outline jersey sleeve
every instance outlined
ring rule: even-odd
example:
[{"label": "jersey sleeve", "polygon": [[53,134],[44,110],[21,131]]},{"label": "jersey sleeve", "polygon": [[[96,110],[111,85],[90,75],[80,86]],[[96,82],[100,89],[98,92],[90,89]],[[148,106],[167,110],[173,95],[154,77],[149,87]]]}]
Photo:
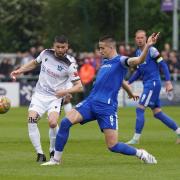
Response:
[{"label": "jersey sleeve", "polygon": [[128,62],[129,57],[125,56],[121,56],[120,61],[122,66],[126,68],[128,68],[129,67]]},{"label": "jersey sleeve", "polygon": [[43,50],[35,60],[37,63],[41,63],[43,59],[43,57],[45,53],[46,50]]},{"label": "jersey sleeve", "polygon": [[79,78],[81,77],[79,77],[76,63],[72,63],[69,67],[68,72],[69,77],[71,82],[73,82],[81,79]]},{"label": "jersey sleeve", "polygon": [[157,63],[160,63],[163,59],[161,56],[159,52],[155,47],[151,47],[150,50],[150,56],[154,59],[155,59]]}]

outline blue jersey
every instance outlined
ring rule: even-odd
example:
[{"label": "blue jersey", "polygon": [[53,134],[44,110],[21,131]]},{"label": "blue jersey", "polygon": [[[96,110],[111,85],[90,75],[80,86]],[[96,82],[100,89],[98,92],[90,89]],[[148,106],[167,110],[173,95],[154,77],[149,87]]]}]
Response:
[{"label": "blue jersey", "polygon": [[118,55],[114,58],[110,60],[108,60],[104,59],[97,75],[95,83],[93,88],[88,98],[89,99],[101,102],[108,104],[111,104],[117,106],[117,100],[118,92],[120,88],[122,85],[123,80],[126,74],[127,70],[126,60],[128,59],[127,57]]},{"label": "blue jersey", "polygon": [[[160,81],[160,75],[158,61],[162,60],[163,59],[158,57],[160,57],[160,53],[158,51],[155,47],[150,47],[148,51],[148,53],[146,57],[146,59],[144,63],[137,66],[137,71],[139,71],[141,78],[142,76],[143,84],[145,84],[149,82],[156,81]],[[137,49],[136,52],[136,56],[140,56],[141,52],[142,53],[141,49]]]}]

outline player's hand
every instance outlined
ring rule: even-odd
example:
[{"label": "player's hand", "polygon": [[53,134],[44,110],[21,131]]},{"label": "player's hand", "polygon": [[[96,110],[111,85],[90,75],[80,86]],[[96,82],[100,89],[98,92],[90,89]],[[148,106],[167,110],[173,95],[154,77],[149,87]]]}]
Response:
[{"label": "player's hand", "polygon": [[156,33],[154,33],[150,36],[149,37],[147,41],[147,44],[150,46],[156,44],[158,38],[160,34],[160,32]]},{"label": "player's hand", "polygon": [[137,94],[133,94],[128,96],[129,98],[130,99],[134,99],[132,100],[136,101],[140,98],[139,97]]},{"label": "player's hand", "polygon": [[60,90],[56,91],[56,97],[58,97],[58,98],[66,96],[68,94],[67,90]]},{"label": "player's hand", "polygon": [[10,75],[11,78],[15,81],[16,81],[17,77],[21,74],[20,70],[14,70],[16,71],[12,71]]},{"label": "player's hand", "polygon": [[171,81],[166,81],[165,84],[166,92],[169,92],[173,90],[173,87]]}]

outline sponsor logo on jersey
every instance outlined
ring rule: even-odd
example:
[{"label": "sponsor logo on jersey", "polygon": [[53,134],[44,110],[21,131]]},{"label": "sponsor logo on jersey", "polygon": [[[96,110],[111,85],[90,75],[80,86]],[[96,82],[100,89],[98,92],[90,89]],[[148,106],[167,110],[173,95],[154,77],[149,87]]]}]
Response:
[{"label": "sponsor logo on jersey", "polygon": [[110,64],[106,64],[108,65],[102,65],[101,68],[111,68],[112,65]]},{"label": "sponsor logo on jersey", "polygon": [[62,71],[64,68],[62,66],[58,65],[57,69],[58,71]]},{"label": "sponsor logo on jersey", "polygon": [[46,71],[48,75],[55,78],[59,78],[60,76],[61,75],[57,74],[49,69],[46,70],[48,71]]}]

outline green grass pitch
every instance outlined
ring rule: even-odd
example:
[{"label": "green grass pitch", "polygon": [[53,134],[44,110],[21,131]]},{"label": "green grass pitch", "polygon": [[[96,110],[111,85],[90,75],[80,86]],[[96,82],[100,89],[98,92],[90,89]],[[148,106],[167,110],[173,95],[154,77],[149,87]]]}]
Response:
[{"label": "green grass pitch", "polygon": [[[83,126],[79,125],[75,125],[71,130],[70,137],[64,152],[62,166],[44,167],[35,162],[36,155],[28,137],[27,128],[27,120],[26,116],[27,112],[27,108],[13,108],[6,114],[0,116],[0,180],[42,180],[52,180],[56,179],[65,180],[142,180],[180,180],[180,145],[175,145],[176,135],[159,121],[154,119],[149,109],[146,112],[146,122],[141,142],[141,143],[135,147],[146,149],[156,157],[158,161],[158,165],[150,165],[144,164],[135,157],[126,156],[109,152],[105,146],[103,133],[101,133],[96,122],[92,122]],[[135,108],[119,108],[119,140],[125,142],[132,138],[135,121]],[[49,141],[48,136],[48,124],[45,116],[39,123],[41,134],[41,139],[44,151],[48,158]],[[179,107],[164,107],[163,110],[180,124],[180,111]]]}]

